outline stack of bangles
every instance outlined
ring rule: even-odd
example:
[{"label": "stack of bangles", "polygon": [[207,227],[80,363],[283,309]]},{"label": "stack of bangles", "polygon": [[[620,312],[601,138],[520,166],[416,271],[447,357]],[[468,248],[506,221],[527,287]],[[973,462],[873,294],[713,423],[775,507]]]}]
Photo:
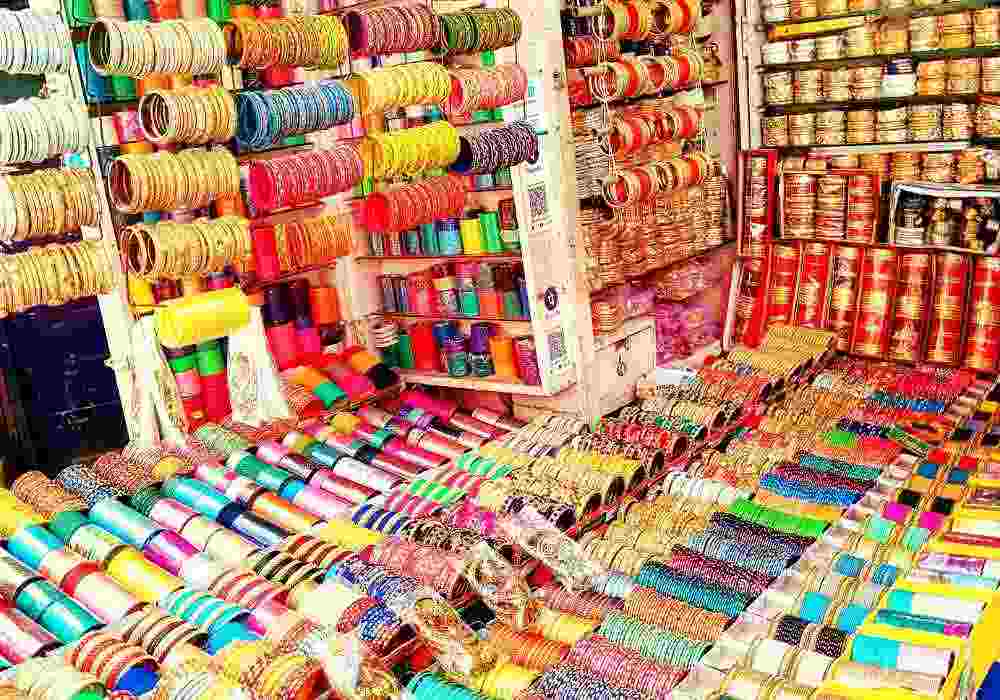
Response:
[{"label": "stack of bangles", "polygon": [[230,61],[242,69],[265,69],[276,65],[333,68],[340,66],[347,59],[348,41],[344,26],[339,18],[331,15],[307,15],[263,20],[253,19],[234,19],[222,25],[221,32],[224,49]]},{"label": "stack of bangles", "polygon": [[[157,662],[139,646],[126,643],[116,636],[101,632],[93,632],[84,635],[67,655],[67,661],[81,672],[94,674],[107,688],[116,688],[127,672],[136,667],[146,667],[153,672],[158,666]],[[144,678],[142,686],[133,688],[140,692],[148,692],[156,682],[156,676],[150,673],[150,677]]]},{"label": "stack of bangles", "polygon": [[452,90],[449,71],[443,67],[431,62],[412,63],[366,71],[357,72],[346,82],[355,97],[358,107],[357,111],[363,115],[381,113],[391,109],[420,104],[429,105],[446,103]]},{"label": "stack of bangles", "polygon": [[155,605],[148,605],[130,614],[108,629],[127,642],[142,647],[161,665],[176,652],[186,646],[200,647],[206,642],[207,635],[191,624],[171,615]]},{"label": "stack of bangles", "polygon": [[139,101],[138,111],[143,134],[150,142],[158,144],[174,143],[197,144],[230,141],[236,134],[236,111],[233,96],[229,91],[219,88],[190,87],[177,90],[155,90],[144,94]]},{"label": "stack of bangles", "polygon": [[371,134],[358,145],[364,158],[365,176],[380,179],[416,174],[427,169],[448,167],[458,158],[460,149],[458,129],[446,121],[439,121],[432,124],[385,134]]},{"label": "stack of bangles", "polygon": [[463,564],[458,555],[436,548],[417,544],[394,537],[384,540],[375,546],[371,556],[372,563],[378,564],[391,573],[411,577],[433,588],[450,600],[458,599],[469,587],[462,574]]},{"label": "stack of bangles", "polygon": [[624,648],[599,635],[594,635],[574,646],[566,660],[570,667],[588,672],[616,688],[629,688],[643,691],[644,696],[664,700],[670,697],[670,691],[689,670],[656,662],[645,657],[641,653],[629,648]]},{"label": "stack of bangles", "polygon": [[339,81],[329,81],[313,85],[292,87],[263,91],[248,91],[237,93],[235,97],[237,119],[236,140],[241,147],[253,150],[259,150],[271,147],[288,137],[325,130],[351,121],[355,113],[353,96]]},{"label": "stack of bangles", "polygon": [[441,24],[438,17],[426,6],[419,4],[388,6],[349,11],[344,14],[343,20],[350,38],[350,50],[353,55],[365,56],[415,52],[436,48],[441,40]]},{"label": "stack of bangles", "polygon": [[622,600],[598,593],[586,591],[582,592],[572,592],[560,586],[554,585],[548,585],[538,589],[537,594],[548,608],[590,619],[601,619],[612,610],[620,610],[623,605]]},{"label": "stack of bangles", "polygon": [[505,625],[497,624],[491,628],[490,643],[496,646],[502,652],[510,657],[511,662],[519,666],[540,671],[562,662],[570,652],[570,646],[529,632],[516,631]]},{"label": "stack of bangles", "polygon": [[642,150],[651,144],[684,139],[692,139],[700,133],[702,116],[699,110],[684,106],[675,106],[652,114],[637,111],[620,113],[613,116],[610,127],[609,137],[612,150],[616,155],[622,155]]},{"label": "stack of bangles", "polygon": [[710,167],[710,160],[702,152],[692,152],[686,156],[653,163],[642,167],[622,169],[615,177],[605,178],[602,184],[602,194],[607,205],[613,208],[622,208],[651,198],[661,193],[673,193],[702,183],[708,175]]},{"label": "stack of bangles", "polygon": [[477,111],[494,109],[520,101],[524,98],[527,86],[527,74],[523,67],[518,64],[503,64],[492,67],[472,68],[452,68],[447,71],[450,77],[450,95],[444,103],[450,114],[466,114]]},{"label": "stack of bangles", "polygon": [[78,230],[82,226],[95,226],[99,223],[98,196],[93,174],[88,170],[72,168],[42,169],[28,174],[0,176],[0,209],[6,213],[0,220],[0,241],[14,242],[55,236]]},{"label": "stack of bangles", "polygon": [[608,61],[614,61],[621,58],[621,47],[617,41],[606,41],[590,36],[577,36],[564,39],[563,45],[568,69],[593,66]]},{"label": "stack of bangles", "polygon": [[529,122],[519,121],[501,128],[486,130],[474,135],[460,137],[460,150],[452,166],[453,171],[465,174],[472,174],[492,172],[526,162],[535,162],[539,155],[539,143],[537,134]]},{"label": "stack of bangles", "polygon": [[514,45],[521,39],[522,23],[520,16],[508,7],[495,9],[479,10],[438,16],[442,29],[442,47],[448,54],[467,53],[479,53]]},{"label": "stack of bangles", "polygon": [[265,212],[289,206],[296,206],[311,202],[318,202],[321,198],[351,189],[362,177],[364,168],[359,152],[349,145],[341,145],[325,150],[320,149],[252,162],[249,169],[249,183],[250,195],[255,207]]},{"label": "stack of bangles", "polygon": [[200,75],[218,73],[226,66],[226,47],[223,33],[216,21],[206,18],[167,20],[156,23],[141,21],[124,22],[106,18],[97,20],[90,28],[87,40],[90,63],[99,75],[125,75],[135,78],[142,78],[156,74],[187,74]]},{"label": "stack of bangles", "polygon": [[274,225],[277,256],[282,271],[293,271],[313,265],[329,263],[336,259],[350,254],[351,250],[350,230],[348,222],[331,215]]},{"label": "stack of bangles", "polygon": [[32,248],[24,252],[0,256],[0,316],[18,313],[38,305],[60,305],[72,300],[108,293],[114,286],[113,267],[102,244],[98,242],[85,241],[80,243],[58,244]]},{"label": "stack of bangles", "polygon": [[676,89],[702,80],[704,68],[702,61],[693,51],[680,50],[673,56],[644,56],[634,59],[621,59],[600,64],[593,68],[582,69],[588,80],[591,98],[603,102],[608,102],[637,97],[657,94],[667,89]]},{"label": "stack of bangles", "polygon": [[[0,152],[0,163],[38,162],[50,157],[69,152],[84,152],[92,142],[87,112],[83,105],[67,98],[52,97],[47,99],[31,98],[17,101],[0,107],[0,132],[8,135]],[[58,125],[56,129],[49,128],[46,123]]]},{"label": "stack of bangles", "polygon": [[180,279],[187,276],[223,271],[227,265],[248,260],[252,254],[248,220],[237,217],[222,217],[214,220],[202,219],[189,224],[163,221],[151,225],[137,224],[126,228],[121,235],[125,262],[130,272],[145,279]]},{"label": "stack of bangles", "polygon": [[468,190],[466,179],[447,175],[418,181],[384,193],[373,193],[364,200],[362,211],[366,228],[370,231],[380,232],[385,231],[394,232],[410,230],[421,224],[428,224],[441,219],[459,217],[463,213]]},{"label": "stack of bangles", "polygon": [[0,70],[13,74],[42,75],[48,73],[66,73],[73,64],[71,47],[72,43],[68,24],[59,14],[37,13],[27,9],[15,12],[5,9],[0,14],[0,30],[9,40],[8,49],[0,58]]},{"label": "stack of bangles", "polygon": [[[654,16],[652,10],[652,3],[646,2],[636,2],[632,0],[614,0],[607,4],[597,21],[596,32],[603,38],[610,40],[626,39],[639,41],[648,39],[654,29]],[[665,29],[661,27],[655,27],[658,34],[664,33]]]},{"label": "stack of bangles", "polygon": [[654,0],[650,2],[637,2],[633,0],[615,0],[608,3],[603,13],[599,16],[595,33],[600,38],[607,40],[627,39],[642,40],[654,36],[662,36],[666,34],[687,34],[693,30],[701,14],[700,4],[692,6],[685,0]]},{"label": "stack of bangles", "polygon": [[83,511],[87,509],[87,503],[76,494],[64,488],[38,471],[28,471],[16,479],[11,486],[11,490],[15,496],[33,507],[45,517],[51,517],[56,513],[66,511]]},{"label": "stack of bangles", "polygon": [[207,207],[216,198],[222,195],[240,195],[240,172],[235,158],[229,150],[220,147],[205,151],[185,150],[176,154],[164,151],[153,154],[136,154],[119,156],[112,162],[108,177],[108,184],[113,204],[117,210],[127,213],[139,213],[147,211],[169,211],[177,209],[195,209]]}]

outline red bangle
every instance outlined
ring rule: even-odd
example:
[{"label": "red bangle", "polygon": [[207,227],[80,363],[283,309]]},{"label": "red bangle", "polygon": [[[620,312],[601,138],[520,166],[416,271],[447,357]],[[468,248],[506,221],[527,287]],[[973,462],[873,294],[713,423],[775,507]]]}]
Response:
[{"label": "red bangle", "polygon": [[85,576],[102,571],[101,566],[95,562],[88,561],[80,564],[70,571],[62,581],[62,588],[68,595],[73,596],[79,583]]},{"label": "red bangle", "polygon": [[632,97],[636,96],[641,83],[639,74],[636,68],[628,61],[618,61],[619,64],[623,65],[629,74],[629,80],[624,91],[624,96],[628,97]]},{"label": "red bangle", "polygon": [[681,55],[673,57],[678,66],[678,78],[676,84],[677,86],[681,86],[685,85],[689,82],[691,74],[691,67],[689,58],[685,55],[681,54]]}]

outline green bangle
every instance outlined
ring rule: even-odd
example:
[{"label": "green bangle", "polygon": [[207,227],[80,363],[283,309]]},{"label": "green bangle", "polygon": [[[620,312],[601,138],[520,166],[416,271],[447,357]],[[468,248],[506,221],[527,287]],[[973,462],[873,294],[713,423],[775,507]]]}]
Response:
[{"label": "green bangle", "polygon": [[445,503],[451,490],[449,487],[443,484],[436,484],[433,488],[429,489],[427,496],[428,499],[438,503]]},{"label": "green bangle", "polygon": [[466,471],[472,471],[472,467],[482,458],[477,452],[471,452],[471,451],[461,455],[456,461],[456,467]]},{"label": "green bangle", "polygon": [[197,362],[195,353],[191,353],[183,356],[169,358],[168,363],[172,371],[177,374],[191,370],[196,368]]}]

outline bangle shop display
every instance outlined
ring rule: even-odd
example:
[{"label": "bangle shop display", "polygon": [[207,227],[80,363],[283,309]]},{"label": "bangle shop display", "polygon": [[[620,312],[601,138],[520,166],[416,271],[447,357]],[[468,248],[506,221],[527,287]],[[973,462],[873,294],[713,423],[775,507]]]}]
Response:
[{"label": "bangle shop display", "polygon": [[[4,71],[33,74],[73,70],[74,97],[46,96],[0,108],[0,160],[16,168],[0,176],[0,300],[5,316],[94,296],[121,296],[135,319],[125,336],[133,395],[126,418],[133,441],[61,469],[19,464],[0,496],[0,691],[12,700],[398,699],[539,700],[859,700],[873,693],[906,700],[993,697],[1000,535],[995,524],[1000,474],[1000,347],[992,315],[997,207],[976,185],[987,164],[942,152],[834,164],[759,150],[746,157],[741,228],[725,345],[696,368],[665,368],[638,381],[636,400],[594,421],[540,407],[529,420],[464,402],[406,379],[420,373],[461,389],[488,382],[536,392],[544,385],[543,355],[559,338],[536,328],[555,289],[538,304],[531,254],[547,200],[516,182],[547,165],[544,132],[528,108],[541,79],[515,60],[534,26],[505,3],[312,3],[305,13],[270,5],[79,0],[56,15],[0,10]],[[679,304],[722,279],[707,256],[733,239],[726,166],[711,148],[704,93],[712,51],[693,35],[707,9],[694,0],[609,0],[568,5],[562,29],[582,258],[594,334],[611,336],[658,301]],[[963,110],[916,101],[903,114],[844,116],[845,142],[856,144],[968,132]],[[873,55],[987,46],[991,14],[882,26]],[[793,90],[773,78],[773,107],[823,102],[841,83],[821,75],[798,77]],[[917,81],[943,80],[947,97],[968,95],[971,66],[916,68]],[[810,146],[837,118],[791,121],[787,140]],[[772,65],[814,60],[808,45],[768,49]],[[688,318],[663,312],[666,333],[697,335]],[[93,170],[48,160],[70,152],[93,158]],[[864,37],[848,28],[847,56],[867,56]],[[362,325],[348,311],[366,293],[375,304]],[[792,2],[797,20],[810,18],[805,2]],[[871,89],[863,73],[851,89]]]},{"label": "bangle shop display", "polygon": [[[528,424],[482,409],[469,413],[423,391],[409,390],[352,409],[315,381],[330,368],[300,367],[288,372],[286,392],[295,396],[300,420],[257,428],[230,420],[202,423],[182,446],[131,446],[48,476],[28,470],[1,493],[4,660],[3,688],[10,696],[155,695],[168,698],[251,691],[263,697],[317,697],[325,692],[395,699],[403,693],[489,698],[643,697],[756,698],[764,693],[855,698],[874,688],[908,695],[952,697],[968,672],[981,678],[991,661],[997,551],[992,525],[998,386],[966,370],[941,371],[835,356],[835,333],[780,324],[771,328],[758,349],[740,346],[668,384],[641,384],[639,401],[590,429],[574,418],[544,413]],[[353,674],[338,666],[345,644],[358,645]],[[215,363],[200,346],[196,365]]]}]

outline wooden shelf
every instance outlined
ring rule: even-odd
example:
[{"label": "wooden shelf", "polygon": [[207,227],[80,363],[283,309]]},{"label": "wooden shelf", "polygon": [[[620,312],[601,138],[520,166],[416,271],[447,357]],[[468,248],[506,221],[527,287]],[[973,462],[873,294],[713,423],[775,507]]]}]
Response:
[{"label": "wooden shelf", "polygon": [[429,315],[389,312],[380,312],[373,313],[373,315],[395,320],[420,320],[443,321],[454,321],[491,322],[508,325],[518,325],[526,327],[530,330],[531,324],[530,319],[509,319],[493,317],[471,316],[455,316]]},{"label": "wooden shelf", "polygon": [[514,191],[512,186],[501,186],[497,187],[478,189],[472,189],[468,190],[468,195],[474,195],[478,193],[505,193]]},{"label": "wooden shelf", "polygon": [[[632,97],[626,97],[607,103],[610,105],[625,105],[639,103],[645,100],[655,100],[694,90],[700,87],[713,87],[729,83],[729,79],[716,81],[692,82],[676,89],[666,89],[660,92]],[[590,104],[570,106],[571,111],[577,111],[600,108],[601,104],[598,100]],[[584,67],[578,70],[586,70]]]},{"label": "wooden shelf", "polygon": [[406,382],[437,386],[514,394],[538,396],[549,396],[541,386],[523,384],[516,380],[494,376],[490,378],[466,377],[453,377],[445,373],[431,372],[412,370],[396,370]]},{"label": "wooden shelf", "polygon": [[855,17],[863,17],[877,15],[881,12],[878,8],[874,10],[863,10],[843,13],[832,15],[828,15],[806,18],[798,18],[785,20],[774,22],[764,22],[763,26],[773,27],[786,26],[802,24]]},{"label": "wooden shelf", "polygon": [[837,19],[857,17],[913,18],[936,16],[973,9],[980,9],[996,5],[994,0],[962,0],[929,7],[914,7],[894,9],[883,9],[865,10],[808,18],[790,19],[777,22],[765,22],[764,24],[771,27],[786,26]]},{"label": "wooden shelf", "polygon": [[782,237],[773,239],[773,243],[788,244],[797,242],[818,243],[854,246],[866,248],[885,248],[904,252],[908,251],[917,252],[950,252],[973,256],[992,257],[1000,257],[999,255],[953,246],[936,246],[928,245],[914,246],[895,243],[881,242],[868,243],[843,239],[830,239],[810,237],[805,238]]},{"label": "wooden shelf", "polygon": [[949,104],[958,102],[967,103],[974,103],[980,95],[996,93],[976,93],[974,94],[930,96],[918,95],[903,97],[891,97],[868,100],[860,100],[836,102],[799,103],[782,105],[772,104],[766,104],[762,107],[769,115],[794,114],[843,109],[889,108],[912,105],[924,105]]},{"label": "wooden shelf", "polygon": [[[624,275],[628,281],[634,281],[655,273],[660,272],[690,261],[698,257],[711,254],[727,246],[736,242],[736,239],[725,241],[721,244],[707,247],[690,253],[682,257],[670,261],[637,275]],[[605,287],[593,293],[598,294],[609,287]]]},{"label": "wooden shelf", "polygon": [[818,155],[839,155],[885,153],[901,151],[918,152],[946,152],[961,151],[970,148],[973,143],[969,140],[957,140],[953,141],[905,142],[862,144],[829,145],[815,144],[800,146],[781,146],[776,148],[783,151],[792,150],[804,151],[808,150]]},{"label": "wooden shelf", "polygon": [[521,254],[502,254],[464,255],[436,255],[398,256],[375,256],[371,255],[354,257],[355,261],[380,263],[383,262],[412,262],[435,261],[479,261],[483,262],[494,261],[521,261]]},{"label": "wooden shelf", "polygon": [[891,60],[901,58],[911,58],[915,60],[943,59],[948,58],[967,58],[1000,56],[1000,46],[991,46],[987,47],[974,47],[962,49],[941,49],[926,51],[909,51],[891,54],[882,54],[866,56],[784,63],[780,64],[763,64],[759,66],[759,70],[766,72],[796,69],[825,68],[830,69],[884,64]]},{"label": "wooden shelf", "polygon": [[631,335],[655,327],[655,321],[651,314],[645,314],[625,320],[622,327],[613,333],[602,335],[594,334],[594,344],[596,349],[601,349],[618,342]]},{"label": "wooden shelf", "polygon": [[303,275],[314,272],[333,269],[336,268],[337,260],[331,262],[308,266],[281,275],[273,279],[263,280],[258,279],[242,287],[245,293],[250,294],[260,291],[268,287],[274,286],[283,282],[291,280]]}]

